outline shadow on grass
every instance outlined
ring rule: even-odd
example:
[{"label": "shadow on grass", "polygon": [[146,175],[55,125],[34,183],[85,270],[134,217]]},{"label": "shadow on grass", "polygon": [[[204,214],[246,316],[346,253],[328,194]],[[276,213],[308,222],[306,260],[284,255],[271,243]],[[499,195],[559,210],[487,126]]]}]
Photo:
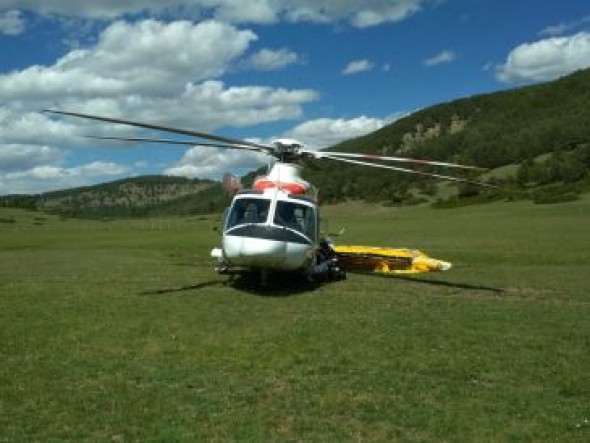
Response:
[{"label": "shadow on grass", "polygon": [[142,292],[139,295],[150,295],[181,294],[204,289],[213,286],[223,286],[230,287],[236,290],[258,296],[277,297],[283,297],[313,292],[325,283],[318,281],[310,281],[302,275],[290,273],[281,273],[277,272],[269,274],[265,283],[261,283],[259,274],[254,272],[252,273],[247,273],[231,277],[226,280],[212,280],[190,285],[175,287],[150,290]]},{"label": "shadow on grass", "polygon": [[266,282],[262,283],[260,279],[260,275],[256,272],[243,274],[232,280],[227,283],[237,290],[249,293],[253,295],[271,297],[284,297],[313,292],[326,282],[311,280],[311,281],[301,274],[284,272],[273,272],[268,275]]},{"label": "shadow on grass", "polygon": [[446,281],[447,280],[433,280],[429,279],[410,276],[400,275],[391,276],[383,275],[378,275],[378,277],[385,278],[392,278],[404,280],[406,281],[437,286],[448,287],[458,289],[474,290],[491,292],[497,294],[505,293],[505,289],[486,286],[484,285],[475,285],[463,283]]},{"label": "shadow on grass", "polygon": [[214,280],[191,285],[187,285],[178,287],[158,289],[150,290],[141,292],[140,295],[155,295],[170,294],[188,292],[203,289],[212,286],[220,285],[224,285],[228,282],[216,280],[212,281]]}]

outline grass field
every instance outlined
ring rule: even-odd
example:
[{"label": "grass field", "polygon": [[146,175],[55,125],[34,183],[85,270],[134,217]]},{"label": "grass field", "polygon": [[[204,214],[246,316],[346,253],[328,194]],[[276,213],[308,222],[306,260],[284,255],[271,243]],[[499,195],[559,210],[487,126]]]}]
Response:
[{"label": "grass field", "polygon": [[348,280],[311,287],[275,282],[261,294],[244,284],[233,285],[214,273],[208,253],[217,244],[216,217],[101,222],[74,220],[4,209],[0,211],[0,441],[193,441],[197,440],[308,441],[370,440],[375,441],[590,441],[590,197],[579,202],[535,206],[528,202],[491,204],[450,210],[384,208],[350,203],[324,209],[330,230],[347,229],[338,243],[416,247],[437,258],[454,262],[452,271],[402,279],[350,274]]}]

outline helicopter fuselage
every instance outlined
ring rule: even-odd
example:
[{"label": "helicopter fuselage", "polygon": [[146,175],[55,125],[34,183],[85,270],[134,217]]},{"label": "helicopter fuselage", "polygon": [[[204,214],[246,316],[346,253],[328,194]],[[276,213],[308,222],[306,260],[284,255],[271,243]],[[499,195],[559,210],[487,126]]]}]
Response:
[{"label": "helicopter fuselage", "polygon": [[211,254],[219,259],[221,269],[267,269],[285,271],[307,271],[312,272],[319,243],[319,216],[314,191],[308,183],[299,178],[299,167],[292,164],[276,163],[269,174],[256,180],[252,190],[242,191],[236,194],[224,217],[222,242],[221,247],[213,250]]}]

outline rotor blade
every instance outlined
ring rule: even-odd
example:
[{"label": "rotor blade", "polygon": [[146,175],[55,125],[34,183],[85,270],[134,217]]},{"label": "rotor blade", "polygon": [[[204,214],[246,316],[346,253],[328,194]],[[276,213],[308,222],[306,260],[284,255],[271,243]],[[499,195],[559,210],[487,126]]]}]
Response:
[{"label": "rotor blade", "polygon": [[456,177],[421,171],[380,164],[355,160],[324,155],[322,158],[354,164],[379,168],[392,170],[426,177],[437,178],[451,181],[467,183],[485,187],[497,188],[499,187],[485,183],[470,180]]},{"label": "rotor blade", "polygon": [[275,151],[273,147],[237,139],[201,132],[158,125],[108,117],[65,111],[53,110],[49,109],[42,112],[70,116],[106,122],[126,125],[172,133],[186,135],[231,144],[254,147],[271,154]]},{"label": "rotor blade", "polygon": [[423,165],[439,166],[464,169],[485,171],[488,169],[473,166],[451,163],[418,159],[401,157],[383,156],[365,154],[338,152],[324,151],[304,151],[309,154],[313,152],[317,159],[326,156],[333,157],[356,158],[364,160],[388,161],[404,163],[425,164]]},{"label": "rotor blade", "polygon": [[199,146],[233,149],[242,150],[247,150],[255,152],[264,152],[259,148],[230,144],[201,142],[197,141],[178,140],[170,139],[159,139],[139,137],[126,137],[104,136],[97,136],[87,135],[83,137],[94,139],[121,141],[140,142],[153,143],[172,144],[192,146],[194,147]]}]

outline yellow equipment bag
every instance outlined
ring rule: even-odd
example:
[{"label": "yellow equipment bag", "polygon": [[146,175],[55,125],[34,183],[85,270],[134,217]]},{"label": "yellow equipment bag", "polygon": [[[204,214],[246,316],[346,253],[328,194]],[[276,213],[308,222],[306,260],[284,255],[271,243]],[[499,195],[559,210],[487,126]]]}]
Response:
[{"label": "yellow equipment bag", "polygon": [[339,265],[346,271],[369,272],[384,274],[408,274],[443,271],[447,270],[451,268],[451,263],[439,260],[429,257],[419,250],[403,248],[392,248],[365,246],[334,246],[332,247],[338,258]]}]

